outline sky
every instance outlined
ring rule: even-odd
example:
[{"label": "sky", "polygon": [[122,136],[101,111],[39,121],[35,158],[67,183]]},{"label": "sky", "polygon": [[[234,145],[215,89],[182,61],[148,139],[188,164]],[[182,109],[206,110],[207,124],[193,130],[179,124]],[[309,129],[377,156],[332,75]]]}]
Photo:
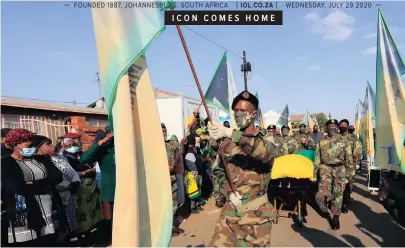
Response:
[{"label": "sky", "polygon": [[[201,84],[205,92],[225,49],[205,40],[201,35],[241,56],[244,49],[247,54],[247,60],[266,77],[254,70],[248,77],[248,87],[251,92],[258,92],[262,111],[272,110],[281,113],[287,103],[291,114],[302,114],[307,111],[311,113],[322,112],[335,118],[354,120],[355,106],[359,98],[363,101],[367,79],[375,90],[375,78],[377,6],[367,9],[287,9],[279,2],[279,7],[284,10],[284,22],[282,26],[189,26],[195,33],[183,27],[183,32]],[[100,96],[95,74],[98,70],[98,60],[91,13],[91,9],[75,9],[67,6],[62,2],[6,2],[2,1],[1,58],[1,96],[7,96],[54,101],[83,103],[88,104],[97,100]],[[187,96],[198,97],[198,92],[175,26],[167,26],[166,31],[156,39],[146,53],[153,86],[171,92],[180,92]],[[399,49],[404,57],[405,42],[405,2],[381,2],[381,8]],[[243,90],[243,75],[240,71],[241,59],[228,51],[238,93]]]}]

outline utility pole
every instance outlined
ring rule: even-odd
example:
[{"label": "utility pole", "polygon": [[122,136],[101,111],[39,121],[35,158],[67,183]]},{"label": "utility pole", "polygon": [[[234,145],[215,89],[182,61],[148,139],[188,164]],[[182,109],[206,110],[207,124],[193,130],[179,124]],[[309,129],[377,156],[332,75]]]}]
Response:
[{"label": "utility pole", "polygon": [[99,76],[99,72],[96,72],[98,87],[99,87],[100,99],[102,98],[101,83],[100,77]]},{"label": "utility pole", "polygon": [[332,119],[331,114],[330,112],[329,115],[329,120]]},{"label": "utility pole", "polygon": [[243,51],[243,64],[241,66],[241,70],[244,74],[244,83],[245,91],[249,90],[248,89],[247,84],[247,73],[250,72],[251,72],[251,65],[250,63],[246,61],[246,53],[247,52]]}]

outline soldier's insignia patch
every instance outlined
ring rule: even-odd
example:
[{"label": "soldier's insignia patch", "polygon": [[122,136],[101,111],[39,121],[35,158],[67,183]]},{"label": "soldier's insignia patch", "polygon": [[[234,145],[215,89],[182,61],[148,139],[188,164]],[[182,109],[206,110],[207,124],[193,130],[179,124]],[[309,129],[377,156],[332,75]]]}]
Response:
[{"label": "soldier's insignia patch", "polygon": [[242,95],[242,98],[243,96],[246,100],[247,99],[251,96],[250,95],[248,92],[244,92]]}]

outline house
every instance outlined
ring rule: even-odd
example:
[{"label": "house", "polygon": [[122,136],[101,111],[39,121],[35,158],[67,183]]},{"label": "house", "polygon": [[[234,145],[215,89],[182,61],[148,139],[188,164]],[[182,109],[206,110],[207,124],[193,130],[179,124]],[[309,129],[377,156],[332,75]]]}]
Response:
[{"label": "house", "polygon": [[306,115],[302,114],[299,114],[297,115],[291,115],[291,122],[294,123],[300,123],[304,120],[304,116]]},{"label": "house", "polygon": [[271,110],[266,112],[263,115],[264,122],[266,127],[270,125],[276,125],[279,120],[281,116],[281,114]]},{"label": "house", "polygon": [[46,136],[55,142],[57,138],[69,132],[82,133],[83,148],[86,149],[94,140],[95,132],[99,129],[103,129],[108,123],[108,116],[106,110],[102,108],[81,107],[68,105],[56,104],[48,102],[9,98],[1,97],[1,128],[25,128],[38,134]]}]

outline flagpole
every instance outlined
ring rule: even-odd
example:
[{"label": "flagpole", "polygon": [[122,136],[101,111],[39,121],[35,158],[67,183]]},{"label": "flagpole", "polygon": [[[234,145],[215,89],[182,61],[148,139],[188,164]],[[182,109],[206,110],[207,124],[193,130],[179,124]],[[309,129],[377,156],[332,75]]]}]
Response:
[{"label": "flagpole", "polygon": [[[191,57],[189,53],[188,48],[186,43],[180,26],[176,25],[177,30],[179,35],[185,52],[191,69],[201,98],[203,104],[207,114],[208,119],[212,124],[212,119],[203,93],[193,64]],[[229,184],[233,193],[236,193],[236,189],[232,181],[230,172],[228,169],[226,161],[225,161],[222,149],[220,147],[219,152],[219,154],[223,164],[224,164],[227,178]],[[172,11],[175,9],[171,9]]]}]

